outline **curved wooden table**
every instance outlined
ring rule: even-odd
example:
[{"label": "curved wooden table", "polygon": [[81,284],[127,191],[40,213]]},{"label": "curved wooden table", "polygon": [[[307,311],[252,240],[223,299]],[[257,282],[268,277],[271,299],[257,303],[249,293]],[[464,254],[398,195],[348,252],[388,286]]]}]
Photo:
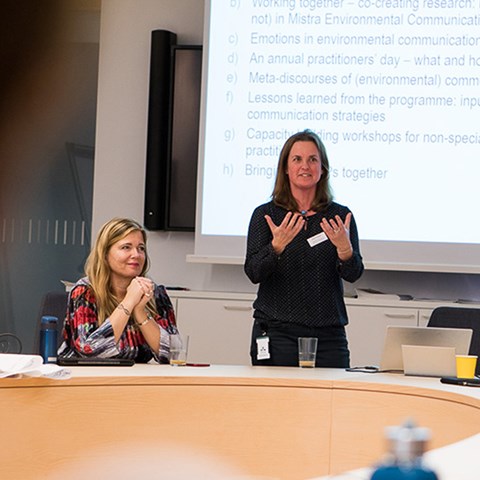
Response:
[{"label": "curved wooden table", "polygon": [[[480,389],[443,385],[436,379],[425,379],[394,374],[363,374],[334,369],[306,369],[232,366],[213,366],[205,368],[138,365],[132,367],[75,367],[70,380],[55,380],[39,378],[0,379],[0,479],[74,478],[80,472],[90,471],[89,478],[132,478],[128,473],[149,467],[156,472],[179,468],[170,464],[178,453],[175,463],[183,468],[196,468],[197,478],[209,478],[207,471],[224,468],[218,478],[236,477],[251,478],[306,479],[364,467],[377,462],[385,451],[383,432],[386,425],[398,425],[410,417],[433,432],[429,448],[442,447],[472,436],[480,432]],[[125,476],[114,475],[113,469],[118,468]]]}]

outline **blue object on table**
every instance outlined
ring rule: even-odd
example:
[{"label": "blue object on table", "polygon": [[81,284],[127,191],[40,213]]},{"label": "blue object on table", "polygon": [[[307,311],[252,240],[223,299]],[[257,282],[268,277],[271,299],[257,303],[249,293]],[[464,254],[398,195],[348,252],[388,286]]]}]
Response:
[{"label": "blue object on table", "polygon": [[423,465],[422,458],[426,442],[429,438],[429,430],[425,428],[416,427],[412,421],[408,421],[400,427],[389,427],[386,431],[390,445],[389,454],[386,461],[381,465],[376,468],[370,480],[438,480],[436,473]]},{"label": "blue object on table", "polygon": [[438,480],[437,475],[432,471],[420,465],[418,466],[412,466],[406,467],[398,465],[392,465],[388,466],[381,466],[376,470],[370,480]]},{"label": "blue object on table", "polygon": [[41,320],[40,341],[40,353],[43,359],[44,363],[56,363],[57,359],[57,326],[58,318],[53,316],[43,316]]}]

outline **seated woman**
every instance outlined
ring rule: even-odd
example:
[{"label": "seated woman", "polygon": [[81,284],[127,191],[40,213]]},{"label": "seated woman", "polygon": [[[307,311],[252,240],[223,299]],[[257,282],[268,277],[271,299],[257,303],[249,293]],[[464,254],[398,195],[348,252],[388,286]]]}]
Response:
[{"label": "seated woman", "polygon": [[146,248],[146,231],[136,222],[129,219],[115,218],[105,224],[100,231],[85,266],[86,277],[79,280],[70,292],[63,333],[64,340],[58,351],[59,358],[81,357],[128,358],[144,364],[153,358],[160,363],[169,363],[169,335],[177,332],[173,308],[164,286],[156,285],[145,274],[150,266]]}]

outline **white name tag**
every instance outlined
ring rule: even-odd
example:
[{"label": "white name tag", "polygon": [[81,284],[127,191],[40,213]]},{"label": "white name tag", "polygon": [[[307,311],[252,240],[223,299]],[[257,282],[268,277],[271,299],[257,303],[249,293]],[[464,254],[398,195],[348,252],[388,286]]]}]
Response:
[{"label": "white name tag", "polygon": [[309,238],[307,240],[310,246],[312,247],[327,240],[328,238],[324,232],[322,232]]},{"label": "white name tag", "polygon": [[270,358],[269,349],[269,337],[267,336],[263,336],[261,337],[257,337],[256,341],[257,343],[257,360],[269,359]]}]

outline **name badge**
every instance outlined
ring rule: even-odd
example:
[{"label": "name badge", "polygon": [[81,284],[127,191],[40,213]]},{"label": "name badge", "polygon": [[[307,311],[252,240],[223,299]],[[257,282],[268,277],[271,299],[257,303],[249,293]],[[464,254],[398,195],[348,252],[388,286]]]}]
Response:
[{"label": "name badge", "polygon": [[312,247],[323,242],[327,240],[328,238],[325,233],[326,232],[322,232],[309,238],[307,240],[310,246]]},{"label": "name badge", "polygon": [[256,339],[257,345],[257,360],[261,360],[268,359],[270,358],[269,349],[269,337],[267,336],[261,336],[263,337],[259,337]]}]

